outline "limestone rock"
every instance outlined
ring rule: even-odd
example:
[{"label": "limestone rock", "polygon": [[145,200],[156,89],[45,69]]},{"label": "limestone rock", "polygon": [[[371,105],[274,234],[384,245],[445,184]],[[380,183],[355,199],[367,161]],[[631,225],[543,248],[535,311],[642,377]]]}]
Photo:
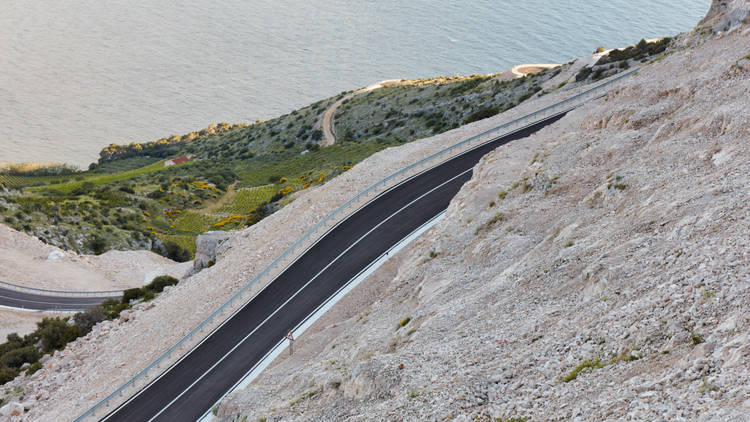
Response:
[{"label": "limestone rock", "polygon": [[199,235],[196,241],[196,251],[193,266],[194,270],[197,271],[207,267],[211,261],[215,262],[220,246],[232,236],[229,232],[219,231],[212,231]]}]

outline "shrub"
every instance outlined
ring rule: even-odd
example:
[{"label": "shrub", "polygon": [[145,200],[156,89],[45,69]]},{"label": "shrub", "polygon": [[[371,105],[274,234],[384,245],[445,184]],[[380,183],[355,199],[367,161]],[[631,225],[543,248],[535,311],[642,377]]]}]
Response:
[{"label": "shrub", "polygon": [[562,379],[563,382],[569,382],[575,380],[579,374],[586,371],[590,371],[594,369],[598,369],[607,365],[602,362],[597,358],[592,359],[588,359],[584,361],[578,365],[570,372],[565,376]]},{"label": "shrub", "polygon": [[0,370],[0,385],[4,384],[13,380],[18,375],[19,371],[15,370]]},{"label": "shrub", "polygon": [[79,334],[82,336],[90,332],[94,325],[106,319],[106,315],[102,306],[95,306],[83,312],[77,313],[74,316],[74,322],[79,331]]},{"label": "shrub", "polygon": [[78,336],[78,327],[69,325],[67,319],[57,317],[55,318],[45,318],[40,322],[36,323],[38,327],[34,334],[41,343],[43,353],[49,353],[55,350],[61,350],[69,342],[75,340]]},{"label": "shrub", "polygon": [[104,313],[106,319],[109,320],[113,319],[119,316],[120,312],[121,312],[129,307],[128,303],[121,300],[112,299],[108,299],[100,305]]},{"label": "shrub", "polygon": [[100,255],[106,251],[107,245],[107,241],[102,238],[96,235],[89,243],[89,247],[95,255]]},{"label": "shrub", "polygon": [[43,365],[38,361],[37,361],[33,363],[26,369],[25,373],[27,377],[28,376],[32,375],[39,370],[42,369]]},{"label": "shrub", "polygon": [[186,262],[191,259],[191,255],[190,251],[174,242],[168,240],[165,244],[166,253],[166,257],[173,260],[177,262]]},{"label": "shrub", "polygon": [[93,182],[83,182],[82,184],[71,191],[72,194],[77,196],[82,195],[88,194],[89,193],[93,190],[95,186]]},{"label": "shrub", "polygon": [[16,349],[4,354],[0,359],[0,367],[15,369],[19,369],[23,364],[29,362],[29,363],[38,361],[40,356],[38,350],[32,344],[24,347]]},{"label": "shrub", "polygon": [[145,294],[145,290],[138,288],[132,288],[124,291],[123,295],[121,300],[123,304],[127,304],[134,300],[142,298]]},{"label": "shrub", "polygon": [[691,343],[692,341],[693,347],[705,342],[703,335],[698,333],[692,332],[691,331],[690,337]]},{"label": "shrub", "polygon": [[583,67],[578,73],[576,76],[575,80],[578,82],[582,81],[588,78],[591,73],[592,73],[592,69],[588,67]]},{"label": "shrub", "polygon": [[154,292],[159,293],[163,291],[165,287],[178,284],[179,280],[173,277],[167,275],[159,276],[153,279],[152,282],[143,287]]},{"label": "shrub", "polygon": [[316,142],[321,140],[323,136],[323,131],[319,129],[316,129],[311,132],[311,139]]},{"label": "shrub", "polygon": [[499,107],[488,107],[479,110],[473,113],[464,119],[463,124],[467,124],[470,123],[487,118],[497,115],[499,112]]}]

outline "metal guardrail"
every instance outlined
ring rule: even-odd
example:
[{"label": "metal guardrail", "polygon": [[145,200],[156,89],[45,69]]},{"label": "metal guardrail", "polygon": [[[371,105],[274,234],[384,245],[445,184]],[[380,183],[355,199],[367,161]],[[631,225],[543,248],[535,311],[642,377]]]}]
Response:
[{"label": "metal guardrail", "polygon": [[15,284],[0,281],[0,287],[3,287],[12,290],[42,295],[52,296],[85,297],[108,297],[121,296],[125,290],[92,291],[69,291],[57,290],[43,289],[17,285]]},{"label": "metal guardrail", "polygon": [[[402,182],[422,172],[454,157],[468,150],[489,142],[502,136],[545,119],[574,109],[586,102],[604,96],[602,89],[636,72],[640,68],[633,68],[598,85],[566,99],[476,135],[433,154],[390,175],[370,186],[329,214],[309,230],[254,278],[186,335],[140,372],[77,418],[74,422],[79,422],[92,415],[98,410],[109,406],[109,402],[123,396],[126,389],[133,387],[145,387],[148,383],[147,374],[154,369],[169,363],[169,359],[182,348],[187,352],[192,349],[190,341],[198,334],[215,322],[219,316],[229,313],[224,321],[252,300],[254,296],[242,299],[262,279],[272,280],[335,226],[375,197]],[[235,303],[242,304],[236,309],[232,309]],[[280,267],[282,271],[274,271]]]}]

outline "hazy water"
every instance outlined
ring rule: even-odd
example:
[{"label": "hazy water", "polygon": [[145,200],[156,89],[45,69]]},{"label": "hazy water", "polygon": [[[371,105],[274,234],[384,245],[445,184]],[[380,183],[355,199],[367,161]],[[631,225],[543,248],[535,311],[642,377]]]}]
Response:
[{"label": "hazy water", "polygon": [[240,122],[273,117],[339,92],[385,79],[500,72],[523,62],[562,62],[590,53],[599,45],[624,46],[645,38],[675,34],[692,28],[708,9],[710,0],[619,0],[597,1],[549,0],[475,0],[458,2],[445,0],[367,1],[323,0],[225,0],[221,1],[89,0],[0,0],[0,161],[61,161],[84,165],[96,159],[99,149],[110,142],[148,141],[174,133],[185,133],[218,121]]}]

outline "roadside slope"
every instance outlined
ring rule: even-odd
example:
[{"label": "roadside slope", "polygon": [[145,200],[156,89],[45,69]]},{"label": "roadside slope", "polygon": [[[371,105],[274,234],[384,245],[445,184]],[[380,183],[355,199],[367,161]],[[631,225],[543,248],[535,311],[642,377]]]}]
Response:
[{"label": "roadside slope", "polygon": [[746,25],[748,2],[715,2],[706,24],[738,28],[726,35],[700,29],[680,38],[671,54],[646,67],[605,98],[573,112],[557,124],[519,143],[512,143],[486,156],[438,226],[367,280],[295,343],[295,356],[281,357],[246,389],[231,395],[217,410],[223,420],[438,420],[487,420],[529,417],[533,420],[747,420],[750,416],[749,386],[750,324],[746,311],[750,305],[750,209],[750,144],[749,108],[750,70],[741,60],[750,44],[750,28]]},{"label": "roadside slope", "polygon": [[[176,342],[225,301],[240,287],[247,283],[286,248],[331,211],[371,184],[417,160],[476,134],[537,110],[575,94],[576,88],[569,91],[551,93],[541,98],[526,101],[504,113],[431,137],[381,151],[325,184],[301,191],[296,200],[252,227],[235,232],[230,240],[223,244],[215,265],[202,271],[163,293],[152,302],[137,305],[118,320],[101,323],[89,334],[68,345],[65,350],[57,353],[45,364],[45,368],[26,379],[19,378],[6,385],[7,389],[24,388],[26,401],[22,404],[30,410],[26,415],[35,420],[58,420],[60,415],[78,415],[125,382]],[[139,348],[130,347],[136,340]]]}]

